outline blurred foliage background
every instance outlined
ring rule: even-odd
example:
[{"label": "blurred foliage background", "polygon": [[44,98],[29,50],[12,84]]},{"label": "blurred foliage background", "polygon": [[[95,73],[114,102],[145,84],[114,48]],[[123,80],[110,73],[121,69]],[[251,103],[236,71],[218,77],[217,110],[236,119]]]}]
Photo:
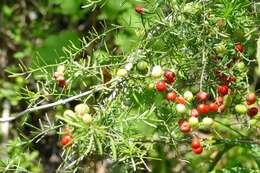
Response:
[{"label": "blurred foliage background", "polygon": [[[64,48],[72,43],[78,47],[81,45],[80,39],[95,28],[95,32],[101,32],[107,28],[110,24],[133,27],[120,32],[114,33],[109,38],[111,41],[109,47],[114,49],[115,52],[123,52],[128,53],[135,45],[135,41],[139,39],[136,33],[135,27],[141,26],[140,18],[134,13],[133,9],[138,2],[133,0],[122,3],[120,0],[104,1],[93,1],[93,4],[84,0],[23,0],[19,1],[15,0],[1,0],[0,5],[0,98],[0,103],[8,102],[12,107],[12,112],[18,112],[26,109],[30,93],[30,89],[35,88],[35,82],[40,74],[34,74],[35,76],[29,79],[23,76],[17,76],[7,77],[11,74],[40,66],[62,62],[65,55]],[[12,124],[11,130],[8,136],[10,140],[4,141],[4,135],[1,135],[2,143],[0,150],[0,171],[21,172],[28,170],[35,172],[54,172],[58,165],[61,161],[58,155],[59,147],[57,146],[58,140],[58,136],[54,134],[47,137],[39,143],[35,144],[33,141],[30,146],[23,147],[20,138],[29,140],[29,127],[23,125],[26,120]],[[33,119],[28,122],[38,127],[38,118],[42,112],[37,112]],[[97,56],[107,53],[105,51],[99,50],[94,53]],[[8,143],[8,158],[6,155],[5,143]],[[15,169],[7,169],[11,165],[16,165]],[[0,104],[0,110],[4,110],[4,104]],[[81,8],[86,4],[91,5],[87,8]],[[27,85],[32,88],[23,89]],[[40,60],[44,57],[44,61]],[[6,157],[8,159],[1,159]]]}]

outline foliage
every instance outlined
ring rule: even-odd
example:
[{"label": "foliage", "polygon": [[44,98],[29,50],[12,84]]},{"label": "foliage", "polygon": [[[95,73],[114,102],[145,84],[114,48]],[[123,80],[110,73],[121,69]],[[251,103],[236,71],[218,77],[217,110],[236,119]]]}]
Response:
[{"label": "foliage", "polygon": [[[14,46],[20,45],[11,55],[22,62],[27,62],[16,69],[9,68],[5,70],[16,80],[23,79],[22,85],[13,83],[10,88],[1,86],[0,99],[8,99],[15,105],[23,101],[29,108],[54,102],[53,106],[57,106],[56,110],[41,110],[36,114],[38,121],[30,122],[31,117],[36,115],[31,114],[23,121],[28,121],[30,133],[19,133],[24,137],[25,143],[37,145],[49,135],[49,130],[61,136],[67,135],[65,128],[69,128],[69,134],[73,136],[72,144],[61,148],[61,162],[56,171],[61,172],[83,172],[90,169],[91,161],[97,162],[107,160],[111,162],[109,169],[113,172],[140,172],[146,170],[154,172],[216,172],[234,172],[259,171],[260,167],[257,153],[259,146],[253,142],[259,137],[259,123],[252,124],[248,116],[238,115],[235,111],[235,106],[245,101],[244,96],[254,89],[251,85],[256,80],[252,74],[256,65],[256,42],[258,35],[254,20],[257,16],[252,10],[252,3],[248,0],[216,0],[212,1],[152,0],[138,2],[144,9],[144,14],[139,14],[134,11],[136,1],[111,0],[83,1],[56,0],[46,2],[36,1],[31,14],[30,23],[26,28],[33,28],[33,32],[29,32],[20,27],[13,27],[17,22],[21,27],[26,25],[18,15],[10,15],[17,10],[14,4],[3,4],[5,31],[11,28],[11,36]],[[211,113],[207,115],[215,120],[211,128],[200,126],[191,134],[184,134],[180,132],[178,124],[179,119],[190,117],[189,113],[179,114],[176,108],[176,103],[170,103],[165,99],[165,93],[157,93],[154,87],[154,83],[163,77],[155,78],[151,76],[152,69],[156,65],[160,65],[164,69],[170,69],[174,71],[177,77],[170,89],[176,91],[178,95],[182,95],[189,90],[195,95],[198,91],[205,91],[211,95],[211,99],[218,96],[216,89],[222,82],[216,75],[216,71],[220,71],[227,79],[237,79],[230,83],[230,94],[225,97],[225,113]],[[23,153],[24,146],[20,146],[21,141],[14,141],[15,145],[11,145],[8,159],[4,160],[1,167],[12,165],[11,169],[21,168],[36,172],[41,171],[30,162],[39,156],[34,152]],[[86,103],[90,108],[90,114],[93,119],[91,123],[86,123],[82,117],[63,115],[64,111],[69,109],[73,110],[78,103]],[[204,148],[203,155],[195,156],[191,151],[190,142],[193,136],[201,136]],[[65,87],[60,87],[60,83],[52,76],[62,64],[64,68]],[[233,46],[239,42],[246,47],[246,51],[242,53],[236,51]],[[144,61],[148,63],[148,68],[142,72],[137,67],[138,63]],[[197,101],[193,99],[186,105],[188,109],[196,107]],[[127,69],[127,75],[123,77],[118,76],[118,69]],[[58,15],[63,15],[64,19],[50,21]],[[32,42],[28,39],[24,41],[23,37],[28,38],[39,38]],[[254,121],[259,122],[260,116],[256,115]],[[58,23],[52,27],[54,22],[63,22],[60,27]],[[31,61],[25,60],[32,55]],[[41,118],[45,120],[43,126]],[[84,35],[81,40],[77,38]],[[241,167],[232,168],[237,165]]]}]

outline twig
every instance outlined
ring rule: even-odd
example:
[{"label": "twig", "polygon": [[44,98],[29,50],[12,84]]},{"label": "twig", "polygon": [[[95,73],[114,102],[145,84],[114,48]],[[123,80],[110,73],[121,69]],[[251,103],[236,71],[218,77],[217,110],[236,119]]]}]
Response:
[{"label": "twig", "polygon": [[[205,56],[205,39],[204,37],[204,41],[202,53],[202,62],[203,66],[200,80],[200,91],[202,91],[203,81],[205,70],[207,62]],[[204,11],[203,16],[203,31],[204,33],[205,25],[204,27],[206,19],[205,14],[206,16],[205,11],[205,7],[204,0],[202,0],[203,8]]]},{"label": "twig", "polygon": [[105,84],[95,85],[97,86],[91,87],[93,88],[89,90],[80,94],[70,97],[66,99],[62,99],[58,101],[48,104],[40,106],[30,108],[23,111],[19,113],[12,114],[12,116],[7,118],[0,118],[0,123],[3,122],[9,122],[17,119],[28,113],[40,110],[46,109],[52,107],[54,107],[58,105],[65,104],[72,101],[85,96],[91,93],[103,90],[105,85],[109,84],[114,82],[114,80],[111,80],[111,81]]},{"label": "twig", "polygon": [[[1,129],[1,130],[3,134],[3,143],[6,144],[8,140],[9,126],[9,122],[6,122],[2,124]],[[2,118],[4,119],[8,119],[10,115],[10,108],[11,110],[10,103],[8,101],[4,101],[3,108]]]},{"label": "twig", "polygon": [[200,80],[200,91],[202,91],[203,81],[205,71],[207,62],[206,63],[205,56],[205,51],[204,53],[205,49],[203,49],[203,61],[202,59],[203,66]]}]

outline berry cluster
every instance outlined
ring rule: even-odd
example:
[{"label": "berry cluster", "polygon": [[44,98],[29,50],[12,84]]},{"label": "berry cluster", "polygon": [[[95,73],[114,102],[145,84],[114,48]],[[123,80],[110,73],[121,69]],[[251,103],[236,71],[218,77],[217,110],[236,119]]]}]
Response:
[{"label": "berry cluster", "polygon": [[[166,98],[169,102],[173,102],[176,104],[175,108],[177,113],[182,115],[182,118],[178,121],[178,125],[181,132],[185,134],[192,132],[192,128],[196,129],[198,126],[200,124],[203,126],[201,127],[211,128],[215,121],[211,118],[213,114],[221,113],[225,111],[224,98],[229,95],[230,91],[228,84],[222,84],[216,87],[216,92],[218,96],[214,100],[210,99],[209,93],[201,91],[196,94],[196,99],[194,99],[193,92],[187,91],[182,95],[178,94],[176,90],[172,86],[176,79],[176,75],[173,71],[169,70],[163,71],[160,66],[157,65],[152,68],[151,75],[157,78],[163,76],[164,79],[157,82],[155,86],[156,90],[161,93],[166,91]],[[246,97],[246,104],[240,104],[235,106],[236,112],[243,114],[247,113],[250,117],[254,117],[258,112],[258,108],[252,105],[256,103],[256,95],[253,93],[249,93]],[[198,138],[195,138],[192,143],[192,149],[194,153],[199,154],[204,150],[200,145]],[[188,120],[183,118],[188,111],[190,116]],[[199,121],[199,117],[203,118],[201,123]],[[191,105],[195,105],[195,109],[193,106]],[[187,107],[191,108],[188,110]]]},{"label": "berry cluster", "polygon": [[[81,118],[83,122],[87,123],[85,124],[89,124],[91,123],[93,119],[91,115],[90,114],[90,109],[88,105],[83,103],[81,104],[79,104],[74,107],[74,111],[73,111],[69,109],[64,111],[63,116],[75,117],[76,116]],[[72,138],[72,136],[69,132],[68,135],[66,132],[70,130],[65,130],[63,131],[67,134],[66,135],[62,137],[60,142],[61,142],[62,145],[66,145],[71,142]]]},{"label": "berry cluster", "polygon": [[65,67],[64,65],[60,65],[57,67],[57,71],[54,72],[53,76],[54,78],[57,82],[59,87],[64,88],[67,86],[67,80],[66,82],[64,75]]}]

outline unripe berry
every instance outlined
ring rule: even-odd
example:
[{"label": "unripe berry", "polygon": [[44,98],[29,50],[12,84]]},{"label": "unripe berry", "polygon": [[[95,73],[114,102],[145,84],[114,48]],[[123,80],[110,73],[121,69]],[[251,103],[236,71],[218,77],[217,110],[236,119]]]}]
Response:
[{"label": "unripe berry", "polygon": [[83,116],[85,114],[89,113],[89,109],[90,110],[87,104],[79,104],[77,105],[76,105],[74,109],[77,114],[81,116]]},{"label": "unripe berry", "polygon": [[235,106],[235,111],[238,113],[243,114],[247,113],[247,109],[248,110],[246,106],[241,104]]},{"label": "unripe berry", "polygon": [[56,71],[55,73],[54,71],[53,77],[56,79],[54,80],[59,80],[64,79],[64,74],[65,73],[61,72]]},{"label": "unripe berry", "polygon": [[225,52],[226,51],[226,47],[224,43],[219,43],[221,44],[217,44],[215,47],[216,52],[220,54]]},{"label": "unripe berry", "polygon": [[138,70],[143,71],[144,71],[148,69],[148,63],[144,61],[142,61],[138,63],[137,66]]},{"label": "unripe berry", "polygon": [[89,114],[84,114],[82,118],[83,121],[88,124],[92,122],[92,116]]},{"label": "unripe berry", "polygon": [[212,118],[206,117],[204,119],[203,117],[202,124],[206,127],[211,127],[213,125],[214,121]]},{"label": "unripe berry", "polygon": [[160,77],[163,73],[163,72],[162,68],[158,65],[157,65],[152,68],[152,72],[151,73],[152,77]]},{"label": "unripe berry", "polygon": [[193,127],[194,127],[198,126],[199,122],[198,118],[194,117],[190,117],[188,123],[189,121],[189,124]]},{"label": "unripe berry", "polygon": [[240,71],[244,71],[246,68],[246,64],[245,66],[244,62],[238,62],[236,65],[237,69]]},{"label": "unripe berry", "polygon": [[63,65],[59,65],[57,68],[57,72],[64,73],[65,69],[65,66]]},{"label": "unripe berry", "polygon": [[176,111],[179,113],[185,113],[186,109],[185,105],[181,104],[177,104],[176,107]]},{"label": "unripe berry", "polygon": [[72,117],[76,114],[71,110],[66,110],[65,112],[64,110],[63,116],[68,116]]},{"label": "unripe berry", "polygon": [[117,72],[117,76],[122,77],[126,77],[128,73],[129,72],[125,69],[119,69]]},{"label": "unripe berry", "polygon": [[185,99],[186,100],[190,102],[191,100],[192,102],[193,96],[192,92],[188,91],[186,91],[183,95]]}]

